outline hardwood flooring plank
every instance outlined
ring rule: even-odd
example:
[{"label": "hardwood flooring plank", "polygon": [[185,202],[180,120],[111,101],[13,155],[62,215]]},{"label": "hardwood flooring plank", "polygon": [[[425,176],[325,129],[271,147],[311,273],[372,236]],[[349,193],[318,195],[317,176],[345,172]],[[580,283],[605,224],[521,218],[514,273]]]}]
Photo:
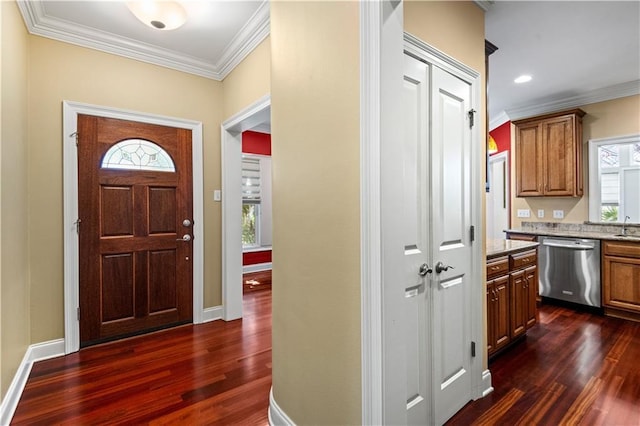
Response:
[{"label": "hardwood flooring plank", "polygon": [[483,426],[486,425],[493,425],[499,422],[499,421],[507,412],[524,394],[520,389],[513,388],[501,399],[473,423],[473,425]]},{"label": "hardwood flooring plank", "polygon": [[560,426],[567,426],[579,424],[585,414],[591,407],[591,406],[597,397],[602,385],[602,380],[595,377],[592,377],[582,391],[578,397],[571,406],[560,422]]},{"label": "hardwood flooring plank", "polygon": [[525,426],[537,424],[542,424],[547,412],[552,408],[566,388],[565,386],[554,381],[549,388],[543,392],[541,397],[527,410],[525,414],[518,419],[515,425],[521,426]]}]

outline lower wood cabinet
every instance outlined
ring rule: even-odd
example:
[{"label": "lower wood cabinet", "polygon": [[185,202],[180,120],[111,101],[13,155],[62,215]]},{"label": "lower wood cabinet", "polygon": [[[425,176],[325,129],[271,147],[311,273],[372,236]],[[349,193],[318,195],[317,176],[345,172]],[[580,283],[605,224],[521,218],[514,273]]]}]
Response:
[{"label": "lower wood cabinet", "polygon": [[486,287],[487,307],[487,348],[489,356],[494,354],[522,335],[537,322],[537,307],[536,303],[538,286],[537,249],[492,259],[487,261],[487,283]]},{"label": "lower wood cabinet", "polygon": [[603,241],[602,254],[602,270],[603,304],[608,315],[627,317],[631,315],[631,319],[640,319],[636,314],[640,314],[640,243],[616,241]]}]

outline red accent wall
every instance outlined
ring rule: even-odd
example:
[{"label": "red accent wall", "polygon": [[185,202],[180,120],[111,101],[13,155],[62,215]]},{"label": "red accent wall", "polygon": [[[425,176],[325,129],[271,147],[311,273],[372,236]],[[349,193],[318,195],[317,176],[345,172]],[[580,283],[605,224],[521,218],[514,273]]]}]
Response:
[{"label": "red accent wall", "polygon": [[243,265],[249,265],[272,262],[272,250],[266,250],[264,251],[257,251],[247,252],[243,253]]},{"label": "red accent wall", "polygon": [[496,142],[498,149],[498,153],[505,151],[510,150],[511,140],[511,122],[507,121],[500,126],[489,132]]},{"label": "red accent wall", "polygon": [[[245,131],[242,135],[242,153],[272,156],[271,155],[271,135],[269,134],[251,131]],[[265,250],[261,251],[243,252],[243,265],[251,265],[264,263],[268,263],[272,261],[272,250]]]},{"label": "red accent wall", "polygon": [[266,155],[271,156],[271,135],[269,134],[251,131],[245,131],[242,135],[242,153],[248,153],[262,155]]}]

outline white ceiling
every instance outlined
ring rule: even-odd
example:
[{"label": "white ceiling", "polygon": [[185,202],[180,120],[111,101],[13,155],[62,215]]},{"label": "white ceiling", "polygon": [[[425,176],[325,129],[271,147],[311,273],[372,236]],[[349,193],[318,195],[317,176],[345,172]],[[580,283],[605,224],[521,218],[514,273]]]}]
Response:
[{"label": "white ceiling", "polygon": [[[497,46],[498,50],[489,57],[489,116],[494,125],[498,123],[548,111],[574,107],[594,102],[640,93],[640,1],[563,1],[496,1],[488,7],[485,17],[486,39]],[[517,85],[512,81],[521,74],[529,74],[533,76],[532,82]]]},{"label": "white ceiling", "polygon": [[[499,48],[490,58],[489,87],[489,116],[492,128],[507,120],[640,93],[640,1],[483,1],[477,2],[486,7],[486,38]],[[182,0],[188,14],[188,21],[183,27],[170,31],[157,31],[136,20],[123,1],[69,1],[38,0],[18,2],[28,28],[31,33],[117,54],[218,80],[222,79],[269,34],[269,0],[252,1]],[[524,85],[513,84],[513,79],[523,73],[531,74],[534,80]]]}]

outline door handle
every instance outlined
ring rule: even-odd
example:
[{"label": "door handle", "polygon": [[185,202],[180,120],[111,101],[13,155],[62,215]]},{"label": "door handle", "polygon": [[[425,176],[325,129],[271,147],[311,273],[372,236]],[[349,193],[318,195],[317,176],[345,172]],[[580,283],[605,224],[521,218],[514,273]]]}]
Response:
[{"label": "door handle", "polygon": [[193,224],[192,223],[189,219],[184,219],[182,223],[183,226],[185,227],[189,227]]},{"label": "door handle", "polygon": [[187,242],[191,241],[192,237],[188,234],[184,234],[182,238],[179,238],[175,241],[182,241]]},{"label": "door handle", "polygon": [[444,271],[448,271],[450,269],[455,269],[454,267],[449,265],[445,265],[441,262],[438,262],[435,266],[435,270],[438,274]]},{"label": "door handle", "polygon": [[426,276],[427,274],[432,273],[432,269],[429,267],[427,263],[424,263],[420,266],[418,274],[422,277]]}]

